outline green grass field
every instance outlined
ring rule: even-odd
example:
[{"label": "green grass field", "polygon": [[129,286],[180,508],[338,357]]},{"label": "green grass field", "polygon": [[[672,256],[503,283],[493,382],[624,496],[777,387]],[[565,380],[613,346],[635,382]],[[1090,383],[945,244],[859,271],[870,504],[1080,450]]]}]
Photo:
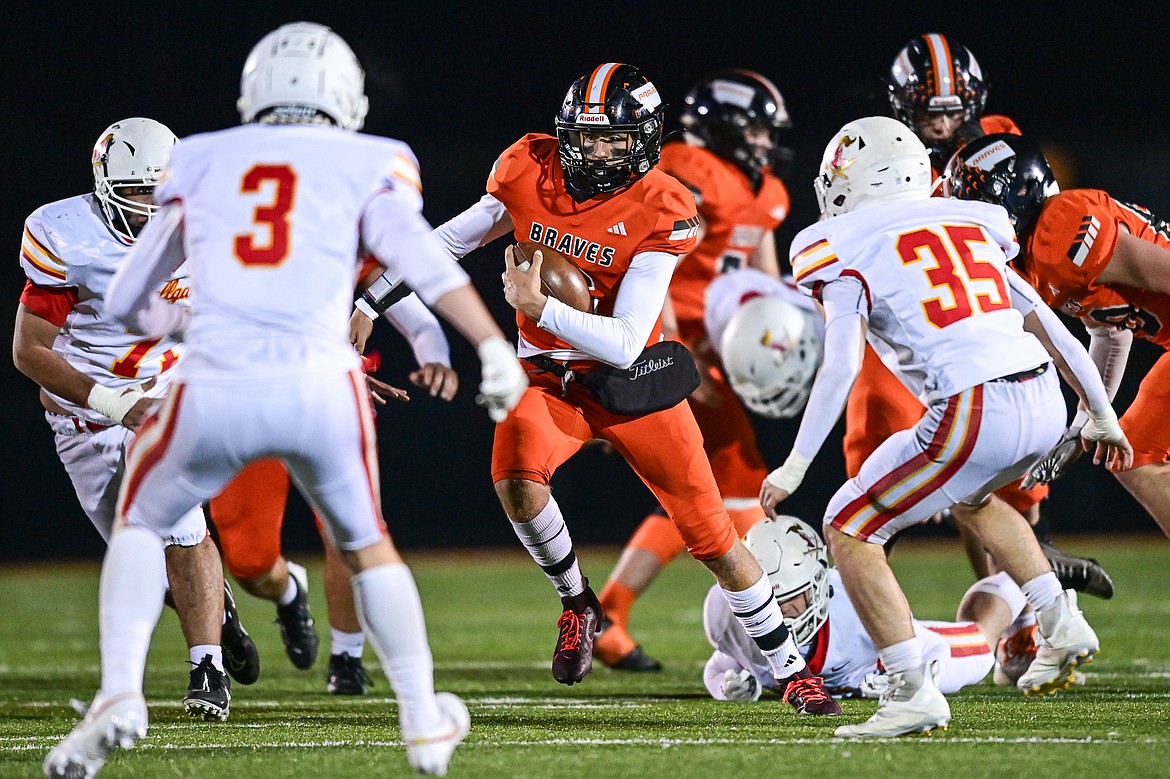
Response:
[{"label": "green grass field", "polygon": [[[1116,579],[1118,595],[1110,602],[1084,598],[1081,605],[1100,635],[1103,648],[1084,685],[1055,699],[1035,701],[987,681],[952,698],[952,727],[933,736],[864,743],[838,741],[830,734],[836,722],[797,716],[775,697],[751,705],[711,701],[702,685],[701,668],[710,651],[702,634],[700,608],[710,578],[700,566],[686,559],[673,564],[634,610],[635,633],[647,650],[667,664],[663,673],[632,675],[597,667],[581,685],[568,688],[554,683],[548,668],[560,606],[543,575],[521,551],[408,554],[422,594],[436,663],[437,686],[465,697],[473,718],[472,733],[451,762],[451,777],[556,777],[893,776],[1170,776],[1170,544],[1161,536],[1118,539],[1065,538],[1063,547],[1101,559]],[[102,777],[356,777],[409,775],[388,685],[367,648],[376,686],[367,699],[336,699],[323,689],[329,642],[319,575],[314,575],[313,604],[322,634],[322,656],[311,671],[296,671],[285,659],[270,606],[241,594],[240,610],[263,655],[263,673],[257,685],[237,688],[227,723],[194,723],[184,718],[179,703],[187,682],[186,651],[173,613],[166,612],[155,635],[146,675],[151,724],[148,738],[110,760]],[[90,699],[98,683],[96,563],[62,566],[7,566],[0,581],[0,777],[38,776],[45,752],[77,721],[69,699]],[[918,616],[949,620],[972,577],[955,541],[903,541],[893,561]],[[616,550],[587,548],[582,554],[587,575],[601,583],[616,558]],[[864,719],[877,704],[865,701],[846,701],[845,721]]]}]

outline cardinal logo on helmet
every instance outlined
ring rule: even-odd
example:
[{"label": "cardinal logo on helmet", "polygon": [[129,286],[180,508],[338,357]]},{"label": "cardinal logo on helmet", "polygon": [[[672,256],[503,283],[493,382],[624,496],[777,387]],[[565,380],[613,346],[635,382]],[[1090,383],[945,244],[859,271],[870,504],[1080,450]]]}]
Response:
[{"label": "cardinal logo on helmet", "polygon": [[[839,143],[830,162],[833,176],[836,177],[849,178],[843,171],[853,164],[856,158],[845,159],[846,147],[851,146],[860,139],[845,134]],[[858,150],[864,146],[859,145]]]}]

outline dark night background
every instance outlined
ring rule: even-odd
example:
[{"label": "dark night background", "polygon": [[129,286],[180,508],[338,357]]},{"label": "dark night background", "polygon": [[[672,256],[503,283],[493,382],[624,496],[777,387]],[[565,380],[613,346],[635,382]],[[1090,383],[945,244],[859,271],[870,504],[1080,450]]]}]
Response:
[{"label": "dark night background", "polygon": [[[793,198],[792,215],[776,236],[783,257],[794,234],[817,217],[810,184],[825,143],[838,127],[857,116],[888,112],[881,81],[899,48],[917,33],[940,31],[973,50],[990,84],[989,113],[1006,113],[1050,151],[1064,186],[1098,187],[1170,217],[1168,110],[1170,71],[1163,58],[1169,12],[1165,3],[757,3],[339,3],[27,4],[5,12],[0,50],[6,183],[0,201],[0,235],[8,236],[9,261],[0,281],[9,310],[0,332],[7,344],[23,279],[17,260],[22,221],[36,206],[90,190],[89,150],[103,127],[127,116],[147,116],[165,122],[179,137],[235,124],[239,72],[248,50],[264,33],[287,21],[309,20],[328,24],[349,41],[366,69],[370,110],[365,130],[410,142],[422,163],[427,217],[437,225],[476,200],[497,153],[525,132],[548,131],[567,85],[600,62],[618,59],[641,67],[670,105],[671,129],[689,84],[712,68],[747,67],[771,77],[785,96],[795,125],[788,139],[799,155],[788,182]],[[489,483],[491,423],[472,401],[479,371],[470,347],[452,335],[452,357],[464,383],[450,406],[421,395],[379,413],[385,515],[400,546],[516,545]],[[6,360],[0,368],[3,482],[0,559],[97,557],[102,545],[78,506],[29,381]],[[654,501],[619,458],[591,448],[559,471],[553,485],[578,543],[621,543]],[[1051,505],[1056,532],[1153,532],[1156,526],[1109,476],[1081,463],[1054,491]],[[830,440],[787,510],[815,523],[844,474],[838,437]],[[500,245],[471,254],[465,266],[506,331],[515,331],[499,290]],[[413,360],[398,336],[382,324],[373,345],[384,357],[383,379],[402,385]],[[289,549],[320,548],[303,505],[294,501],[285,532]],[[796,426],[788,423],[760,424],[762,446],[771,465],[785,456]],[[1161,350],[1137,343],[1117,408],[1128,406],[1142,373]]]}]

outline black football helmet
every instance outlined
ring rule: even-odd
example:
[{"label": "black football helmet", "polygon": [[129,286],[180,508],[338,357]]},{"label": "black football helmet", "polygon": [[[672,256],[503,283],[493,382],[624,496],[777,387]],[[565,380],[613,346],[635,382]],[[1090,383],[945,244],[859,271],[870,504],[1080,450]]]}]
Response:
[{"label": "black football helmet", "polygon": [[1022,239],[1026,237],[1034,225],[1045,199],[1058,190],[1052,170],[1042,151],[1035,143],[1019,135],[1001,133],[983,136],[970,142],[952,157],[943,175],[942,190],[944,196],[993,203],[1006,209],[1018,236]]},{"label": "black football helmet", "polygon": [[963,123],[951,138],[943,141],[924,141],[931,148],[932,162],[940,169],[962,143],[983,134],[978,122],[984,111],[987,99],[987,92],[981,67],[970,50],[939,33],[928,33],[913,39],[901,49],[890,68],[887,83],[889,101],[895,117],[916,130],[915,116],[916,112],[937,113],[962,113]]},{"label": "black football helmet", "polygon": [[[575,81],[570,87],[555,120],[560,159],[571,196],[579,202],[598,195],[617,191],[629,186],[645,175],[659,162],[662,143],[664,106],[656,88],[638,69],[628,64],[610,62],[604,63]],[[582,135],[628,135],[630,140],[628,150],[624,154],[606,159],[590,159],[583,145]]]},{"label": "black football helmet", "polygon": [[[770,80],[759,74],[748,70],[734,69],[710,74],[695,84],[685,98],[681,123],[686,130],[698,138],[710,151],[736,165],[749,177],[754,187],[759,187],[765,166],[779,174],[786,170],[792,159],[792,150],[780,143],[780,132],[792,126],[782,95]],[[745,130],[753,125],[767,129],[771,136],[771,149],[763,149],[746,141]]]}]

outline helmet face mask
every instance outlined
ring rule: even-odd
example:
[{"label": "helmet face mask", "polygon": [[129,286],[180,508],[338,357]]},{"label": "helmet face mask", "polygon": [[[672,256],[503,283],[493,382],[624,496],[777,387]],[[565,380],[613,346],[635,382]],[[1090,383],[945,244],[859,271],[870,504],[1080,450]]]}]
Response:
[{"label": "helmet face mask", "polygon": [[663,105],[654,85],[633,66],[613,62],[605,63],[575,81],[570,87],[555,120],[560,160],[570,193],[577,202],[628,187],[648,173],[659,161],[663,134]]},{"label": "helmet face mask", "polygon": [[826,216],[837,216],[877,202],[896,199],[924,199],[930,197],[932,176],[929,153],[914,131],[895,119],[874,116],[855,120],[842,127],[826,147],[814,188],[821,213]]},{"label": "helmet face mask", "polygon": [[775,598],[781,605],[785,620],[798,647],[808,644],[828,619],[831,592],[827,548],[814,529],[799,519],[789,516],[781,516],[776,519],[767,519],[757,522],[744,536],[744,545],[756,558],[768,577]]},{"label": "helmet face mask", "polygon": [[1023,239],[1029,234],[1046,198],[1058,190],[1051,168],[1039,147],[1028,139],[1012,134],[993,134],[972,141],[955,154],[947,165],[942,181],[943,196],[990,203],[1004,207],[1018,236]]},{"label": "helmet face mask", "polygon": [[781,143],[781,131],[791,128],[791,122],[783,97],[771,81],[760,74],[745,70],[729,70],[711,74],[693,86],[684,100],[685,107],[680,121],[685,129],[697,138],[713,153],[737,166],[758,186],[764,169],[768,168],[778,174],[791,163],[792,151]]},{"label": "helmet face mask", "polygon": [[328,27],[316,23],[299,22],[284,25],[267,34],[249,53],[241,76],[240,95],[237,105],[243,123],[258,121],[269,123],[329,123],[348,130],[361,130],[368,107],[368,101],[364,93],[364,72],[349,45]]},{"label": "helmet face mask", "polygon": [[804,408],[814,378],[821,361],[821,338],[811,314],[778,297],[758,295],[743,303],[728,322],[721,339],[720,352],[725,374],[732,389],[749,410],[766,418],[793,418]]},{"label": "helmet face mask", "polygon": [[152,194],[169,160],[172,147],[178,139],[167,127],[152,119],[131,118],[117,122],[106,128],[95,143],[91,157],[94,179],[94,193],[105,221],[118,238],[125,243],[132,243],[158,207],[152,200]]},{"label": "helmet face mask", "polygon": [[891,107],[896,118],[913,128],[919,113],[961,113],[963,122],[975,121],[983,114],[987,96],[982,70],[974,56],[967,48],[936,33],[929,33],[913,39],[900,51],[890,69],[887,85]]}]

